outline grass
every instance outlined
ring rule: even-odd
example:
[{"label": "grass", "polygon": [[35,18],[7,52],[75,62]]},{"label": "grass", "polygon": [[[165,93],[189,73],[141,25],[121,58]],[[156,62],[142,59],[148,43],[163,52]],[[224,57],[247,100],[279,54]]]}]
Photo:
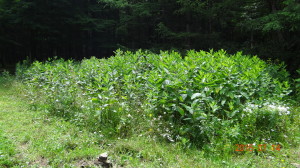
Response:
[{"label": "grass", "polygon": [[[12,79],[8,82],[0,78],[0,153],[0,167],[79,167],[83,165],[95,167],[94,162],[99,154],[108,151],[110,159],[116,167],[292,167],[296,167],[291,164],[296,163],[300,164],[299,160],[300,156],[300,146],[283,147],[280,151],[273,151],[269,150],[265,152],[238,152],[232,155],[222,155],[208,156],[202,151],[191,148],[185,148],[181,145],[176,143],[172,144],[153,140],[144,135],[135,135],[127,139],[108,139],[101,137],[99,133],[86,131],[89,129],[83,127],[81,128],[69,122],[57,117],[46,115],[43,111],[35,110],[31,110],[28,100],[23,97],[22,85]],[[295,107],[294,112],[299,119],[300,109]],[[236,146],[230,146],[234,151]],[[298,128],[293,131],[299,131]],[[267,144],[269,148],[271,144]]]},{"label": "grass", "polygon": [[17,96],[23,94],[18,90],[14,88],[18,86],[2,86],[0,89],[0,129],[9,137],[16,147],[18,161],[21,160],[25,167],[61,167],[62,165],[66,167],[74,167],[79,164],[84,162],[89,163],[103,150],[99,144],[99,142],[94,134],[84,131],[73,125],[58,118],[50,118],[42,114],[42,111],[33,111],[29,110],[28,102]]},{"label": "grass", "polygon": [[8,140],[6,136],[4,136],[3,131],[0,130],[0,167],[16,167],[18,165],[18,161],[13,157],[15,154],[15,149],[12,143]]}]

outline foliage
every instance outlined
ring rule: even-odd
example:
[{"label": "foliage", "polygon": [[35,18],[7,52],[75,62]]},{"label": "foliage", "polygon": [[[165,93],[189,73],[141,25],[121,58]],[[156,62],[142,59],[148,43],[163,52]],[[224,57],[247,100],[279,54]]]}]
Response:
[{"label": "foliage", "polygon": [[[296,86],[296,93],[298,97],[299,100],[300,98],[300,78],[296,79],[295,78]],[[297,72],[300,76],[300,70],[297,70]]]},{"label": "foliage", "polygon": [[286,142],[284,137],[288,136],[287,127],[290,121],[288,105],[283,104],[286,96],[290,93],[288,79],[288,73],[279,65],[273,65],[265,62],[256,57],[245,56],[240,52],[233,55],[227,54],[224,50],[207,52],[190,50],[185,56],[173,51],[161,51],[159,55],[146,51],[133,52],[117,50],[112,58],[104,59],[91,58],[78,62],[60,59],[49,60],[43,63],[36,61],[26,70],[18,74],[29,87],[28,91],[33,107],[41,107],[51,114],[64,117],[69,120],[80,125],[88,126],[92,130],[101,130],[104,136],[110,136],[127,137],[138,131],[142,135],[150,135],[155,138],[163,138],[173,142],[179,142],[187,146],[194,145],[207,149],[218,149],[218,145],[225,143],[236,144],[254,142]]},{"label": "foliage", "polygon": [[[15,165],[15,168],[24,167],[97,167],[94,162],[101,153],[107,151],[109,158],[112,162],[114,167],[171,167],[201,167],[224,167],[224,165],[231,167],[288,167],[293,163],[297,163],[299,159],[299,147],[291,146],[284,146],[281,151],[273,151],[259,152],[257,156],[254,152],[246,152],[243,156],[239,151],[237,155],[213,155],[207,158],[205,152],[196,148],[186,148],[179,143],[177,144],[154,140],[147,135],[142,136],[138,133],[131,138],[109,139],[101,136],[102,132],[88,132],[84,127],[78,127],[71,122],[64,121],[60,118],[46,115],[40,110],[35,111],[28,109],[28,100],[24,99],[19,89],[25,86],[18,81],[14,81],[6,87],[0,86],[0,127],[0,131],[4,138],[4,144],[0,139],[1,147],[5,152],[11,149],[17,149],[17,154],[6,158],[9,160],[16,160],[18,164]],[[295,121],[291,132],[299,134],[300,114],[299,108],[293,117]],[[228,144],[224,144],[223,148],[229,148]],[[234,143],[232,151],[236,149],[236,145]],[[268,149],[271,149],[271,144],[268,144]],[[141,122],[138,126],[142,126]]]},{"label": "foliage", "polygon": [[5,85],[3,86],[8,85],[9,85],[14,79],[11,75],[7,70],[3,70],[2,73],[0,70],[0,85]]}]

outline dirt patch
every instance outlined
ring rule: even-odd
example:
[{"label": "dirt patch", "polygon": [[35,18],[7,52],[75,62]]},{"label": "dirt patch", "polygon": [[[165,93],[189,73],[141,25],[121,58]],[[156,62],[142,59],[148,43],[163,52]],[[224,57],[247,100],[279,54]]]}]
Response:
[{"label": "dirt patch", "polygon": [[[35,159],[35,160],[31,162],[27,162],[26,165],[30,166],[28,167],[32,166],[45,167],[49,167],[49,166],[48,162],[49,163],[48,159],[45,158],[41,156],[39,156],[39,157]],[[28,151],[29,145],[28,143],[23,143],[21,144],[17,147],[17,148],[19,152],[18,153],[16,156],[18,159],[22,161],[22,160],[26,160],[27,157],[25,153],[28,153],[24,151]]]},{"label": "dirt patch", "polygon": [[95,166],[95,161],[87,160],[81,160],[75,164],[75,167],[83,168],[87,168]]},{"label": "dirt patch", "polygon": [[48,167],[49,165],[49,163],[48,165],[49,161],[43,157],[41,157],[37,158],[34,162],[29,163],[29,165],[37,165],[39,167]]}]

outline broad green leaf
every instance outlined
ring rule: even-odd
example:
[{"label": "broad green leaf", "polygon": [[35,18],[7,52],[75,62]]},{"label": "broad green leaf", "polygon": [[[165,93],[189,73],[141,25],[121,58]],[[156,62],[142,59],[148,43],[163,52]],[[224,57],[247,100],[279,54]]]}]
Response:
[{"label": "broad green leaf", "polygon": [[194,93],[191,97],[192,100],[196,98],[201,97],[203,95],[200,93]]},{"label": "broad green leaf", "polygon": [[179,99],[180,99],[181,102],[184,102],[187,97],[187,94],[181,94]]},{"label": "broad green leaf", "polygon": [[184,116],[185,112],[184,111],[181,107],[177,106],[177,108],[178,112],[182,115],[180,116]]},{"label": "broad green leaf", "polygon": [[189,106],[182,103],[180,103],[186,110],[190,112],[190,114],[193,114],[194,112],[194,110]]}]

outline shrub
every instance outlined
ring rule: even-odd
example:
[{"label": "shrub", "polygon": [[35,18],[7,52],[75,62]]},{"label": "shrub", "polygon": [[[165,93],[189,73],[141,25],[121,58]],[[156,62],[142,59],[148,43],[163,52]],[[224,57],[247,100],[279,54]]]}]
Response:
[{"label": "shrub", "polygon": [[51,60],[43,63],[35,62],[26,70],[18,74],[28,86],[30,95],[34,104],[40,103],[49,113],[61,116],[73,121],[78,124],[88,126],[93,130],[101,130],[106,135],[128,136],[139,133],[159,137],[163,137],[171,141],[179,142],[185,145],[194,145],[210,149],[210,146],[216,146],[224,143],[237,144],[261,141],[268,135],[267,141],[284,141],[283,137],[287,123],[288,113],[282,113],[276,108],[269,108],[269,104],[275,107],[283,107],[282,101],[289,93],[288,74],[281,65],[273,65],[263,61],[258,58],[244,55],[240,52],[229,56],[224,50],[207,52],[190,50],[184,58],[178,53],[173,51],[167,52],[161,51],[159,55],[146,51],[128,52],[117,50],[112,58],[104,59],[91,58],[83,60],[79,63],[70,60],[66,61],[61,59]]},{"label": "shrub", "polygon": [[[299,101],[300,99],[300,78],[299,78],[295,80],[296,84],[296,95]],[[300,74],[300,69],[296,71],[298,72],[299,76]]]},{"label": "shrub", "polygon": [[10,84],[13,80],[14,79],[12,75],[6,70],[2,70],[4,71],[0,72],[0,85],[6,86]]}]

